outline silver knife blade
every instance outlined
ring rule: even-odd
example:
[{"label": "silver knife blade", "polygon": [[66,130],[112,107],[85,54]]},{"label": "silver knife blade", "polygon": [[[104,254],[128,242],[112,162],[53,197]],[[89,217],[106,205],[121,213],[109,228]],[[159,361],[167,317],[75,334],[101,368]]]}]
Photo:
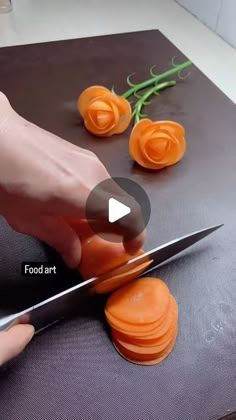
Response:
[{"label": "silver knife blade", "polygon": [[[164,262],[175,256],[187,248],[191,246],[204,238],[220,228],[223,224],[215,226],[200,230],[176,239],[155,248],[149,251],[144,254],[137,257],[131,259],[121,266],[123,271],[127,271],[151,259],[151,262],[147,269],[142,275],[146,274],[154,269]],[[119,271],[118,267],[109,273],[109,278],[110,277]]]},{"label": "silver knife blade", "polygon": [[162,263],[166,261],[220,228],[223,224],[197,231],[176,239],[149,251],[137,257],[132,258],[127,262],[102,276],[91,278],[80,283],[41,302],[20,312],[4,317],[0,319],[0,331],[5,330],[18,323],[25,322],[32,324],[38,332],[47,327],[64,318],[76,308],[78,307],[79,303],[91,294],[91,290],[98,284],[104,280],[115,275],[119,274],[120,271],[125,272],[134,268],[145,262],[150,261],[148,268],[141,275],[143,276],[157,267]]}]

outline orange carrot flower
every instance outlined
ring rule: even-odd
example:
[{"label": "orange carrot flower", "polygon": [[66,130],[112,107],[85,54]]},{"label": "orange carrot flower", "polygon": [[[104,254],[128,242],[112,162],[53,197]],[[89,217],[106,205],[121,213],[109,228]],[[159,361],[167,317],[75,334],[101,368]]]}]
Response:
[{"label": "orange carrot flower", "polygon": [[84,122],[86,129],[91,133],[97,136],[110,136],[114,134],[119,134],[125,131],[130,124],[132,111],[129,102],[122,97],[117,95],[106,88],[101,86],[91,86],[83,91],[81,95],[79,96],[77,105]]},{"label": "orange carrot flower", "polygon": [[185,130],[183,126],[175,122],[169,121],[161,121],[153,122],[149,119],[141,119],[134,127],[131,133],[129,144],[129,149],[131,157],[142,166],[149,169],[160,169],[177,163],[183,156],[186,149],[185,134]]}]

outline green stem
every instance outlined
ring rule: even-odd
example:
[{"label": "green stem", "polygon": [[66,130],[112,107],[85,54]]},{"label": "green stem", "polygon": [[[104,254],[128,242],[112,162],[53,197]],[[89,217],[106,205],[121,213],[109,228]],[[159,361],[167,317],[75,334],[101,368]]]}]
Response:
[{"label": "green stem", "polygon": [[149,97],[163,89],[174,86],[176,85],[176,81],[168,81],[159,84],[148,90],[137,102],[135,106],[134,114],[135,116],[135,121],[134,119],[135,124],[139,122],[142,108]]},{"label": "green stem", "polygon": [[172,68],[171,69],[167,71],[140,83],[131,88],[127,91],[122,94],[122,96],[126,99],[127,99],[136,92],[140,90],[142,90],[154,84],[155,83],[160,81],[164,79],[182,71],[187,68],[192,66],[192,62],[190,61],[186,61],[186,62],[182,64]]}]

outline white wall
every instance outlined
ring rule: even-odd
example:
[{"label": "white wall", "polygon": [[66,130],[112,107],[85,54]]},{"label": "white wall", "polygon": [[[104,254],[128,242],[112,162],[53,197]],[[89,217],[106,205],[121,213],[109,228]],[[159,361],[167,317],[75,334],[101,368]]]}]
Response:
[{"label": "white wall", "polygon": [[236,48],[236,0],[175,0],[184,7],[200,20],[217,33],[230,44]]}]

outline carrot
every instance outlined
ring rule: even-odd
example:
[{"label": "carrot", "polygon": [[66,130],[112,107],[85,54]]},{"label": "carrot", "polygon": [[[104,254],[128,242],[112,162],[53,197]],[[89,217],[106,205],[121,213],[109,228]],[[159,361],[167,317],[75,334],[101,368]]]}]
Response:
[{"label": "carrot", "polygon": [[[96,276],[103,275],[119,266],[127,261],[131,257],[125,251],[122,243],[114,243],[107,241],[103,239],[97,235],[94,235],[85,240],[82,243],[82,257],[78,268],[81,273],[86,279]],[[142,254],[144,251],[141,250],[137,252],[137,256]]]},{"label": "carrot", "polygon": [[109,298],[106,305],[106,313],[108,313],[116,319],[122,320],[125,323],[129,323],[138,325],[143,324],[148,324],[158,321],[166,311],[169,304],[170,296],[169,290],[165,283],[162,280],[153,278],[142,278],[130,283],[113,293]]},{"label": "carrot", "polygon": [[113,95],[112,101],[116,106],[119,112],[119,121],[115,129],[109,134],[118,134],[122,133],[127,129],[129,125],[131,120],[132,110],[129,102],[121,96]]},{"label": "carrot", "polygon": [[[94,234],[87,220],[68,217],[65,219],[76,232],[80,238],[82,243],[82,258],[79,267],[80,272],[85,278],[89,278],[103,274],[126,262],[130,257],[125,251],[121,243],[112,243],[105,240]],[[139,276],[148,266],[152,262],[148,260],[127,272],[123,273],[121,268],[117,270],[117,274],[111,278],[107,278],[101,283],[94,286],[94,291],[99,294],[105,294],[110,292]],[[142,255],[145,251],[139,250],[135,256]]]},{"label": "carrot", "polygon": [[110,92],[109,89],[106,88],[102,86],[93,86],[86,88],[81,94],[78,99],[77,106],[80,113],[83,118],[84,116],[85,110],[86,110],[89,103],[95,98],[105,95],[105,94]]},{"label": "carrot", "polygon": [[159,363],[166,359],[169,354],[170,354],[174,347],[176,342],[176,338],[177,334],[176,335],[167,347],[162,351],[154,355],[145,355],[129,351],[123,347],[118,343],[115,341],[113,341],[114,346],[118,353],[127,360],[135,364],[146,365],[154,365]]},{"label": "carrot", "polygon": [[107,321],[113,329],[115,329],[121,333],[127,335],[135,337],[141,337],[148,336],[153,333],[154,334],[160,326],[161,322],[159,321],[153,323],[147,324],[137,324],[139,325],[132,324],[128,322],[120,321],[119,319],[115,318],[110,314],[106,311],[105,312]]},{"label": "carrot", "polygon": [[122,341],[142,347],[149,348],[147,347],[159,346],[161,345],[169,342],[173,334],[173,331],[175,331],[177,323],[177,319],[175,319],[172,323],[169,328],[165,333],[158,337],[152,340],[148,339],[144,336],[142,338],[138,337],[135,338],[126,334],[123,334],[118,331],[114,329],[111,330],[111,333],[114,338],[118,341]]},{"label": "carrot", "polygon": [[177,325],[175,325],[175,327],[171,329],[171,333],[167,341],[162,342],[162,343],[153,344],[152,346],[145,346],[131,343],[127,341],[124,341],[116,337],[114,333],[113,332],[112,337],[116,343],[120,346],[121,346],[125,349],[134,353],[148,355],[156,355],[166,349],[173,340],[177,333]]},{"label": "carrot", "polygon": [[160,324],[156,327],[153,334],[143,334],[138,335],[130,334],[130,330],[126,333],[121,332],[116,329],[112,329],[112,334],[118,339],[142,346],[151,346],[154,344],[159,344],[164,342],[168,340],[171,335],[172,330],[174,329],[177,323],[178,317],[178,307],[176,301],[171,294],[171,301],[169,309],[165,320]]},{"label": "carrot", "polygon": [[[117,274],[112,277],[105,278],[103,282],[94,287],[96,293],[107,293],[119,287],[109,298],[106,304],[105,313],[107,320],[111,327],[111,332],[113,343],[117,351],[127,360],[137,364],[148,365],[158,364],[165,359],[174,348],[178,329],[178,307],[166,284],[162,280],[148,277],[132,280],[143,272],[149,265],[151,261],[146,261],[127,272],[122,266],[130,257],[125,251],[121,243],[111,243],[95,235],[91,235],[92,231],[87,221],[67,218],[68,223],[77,231],[82,240],[82,259],[79,268],[82,274],[87,278],[107,273],[117,267]],[[138,255],[143,254],[144,250],[139,250]]]},{"label": "carrot", "polygon": [[89,102],[88,106],[84,113],[84,123],[86,128],[93,134],[101,136],[109,136],[113,134],[120,121],[120,116],[119,111],[117,107],[114,103],[114,99],[111,93],[106,95],[106,96],[95,98]]},{"label": "carrot", "polygon": [[82,257],[80,262],[79,269],[81,273],[85,278],[89,278],[94,276],[98,276],[107,272],[111,270],[117,266],[127,261],[129,257],[125,252],[122,243],[112,243],[107,241],[96,235],[92,235],[94,236],[90,237],[82,243]]},{"label": "carrot", "polygon": [[146,365],[151,365],[159,363],[164,360],[173,349],[175,344],[178,328],[178,307],[174,298],[170,293],[168,288],[162,280],[148,277],[133,281],[122,287],[113,293],[106,302],[105,313],[108,322],[111,328],[111,334],[113,343],[117,351],[126,359],[134,363]]},{"label": "carrot", "polygon": [[144,263],[125,273],[122,273],[107,279],[103,281],[99,284],[95,285],[94,289],[96,293],[101,294],[105,294],[115,290],[120,287],[142,274],[149,265],[151,261],[148,261]]},{"label": "carrot", "polygon": [[77,106],[80,113],[84,121],[85,126],[89,132],[97,136],[110,136],[114,134],[119,134],[125,131],[128,127],[130,123],[132,115],[132,109],[130,104],[127,99],[124,98],[113,93],[106,88],[101,86],[91,86],[83,91],[78,99]]},{"label": "carrot", "polygon": [[142,166],[149,169],[160,169],[177,163],[183,156],[186,149],[185,134],[185,130],[183,126],[173,121],[161,121],[153,122],[149,119],[141,119],[134,127],[131,133],[129,141],[129,149],[131,157]]},{"label": "carrot", "polygon": [[90,237],[94,236],[94,233],[86,219],[79,219],[70,217],[66,217],[65,219],[67,223],[71,226],[78,235],[81,241],[85,241],[86,240]]}]

